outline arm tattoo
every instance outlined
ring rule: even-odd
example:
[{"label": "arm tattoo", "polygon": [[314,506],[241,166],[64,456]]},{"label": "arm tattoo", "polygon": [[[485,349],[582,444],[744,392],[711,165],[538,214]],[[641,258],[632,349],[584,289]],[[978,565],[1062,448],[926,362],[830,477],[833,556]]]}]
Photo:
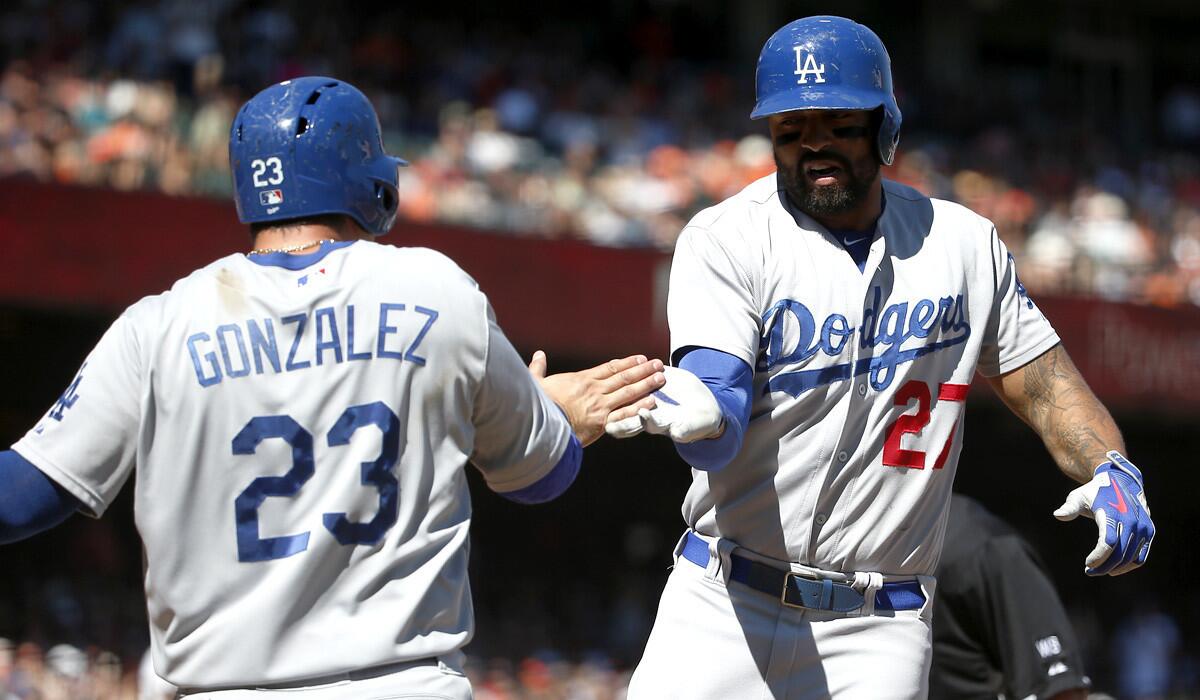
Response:
[{"label": "arm tattoo", "polygon": [[1094,467],[1106,460],[1105,453],[1109,450],[1124,450],[1120,433],[1109,413],[1092,392],[1062,346],[1058,345],[1019,370],[1022,374],[1020,389],[1013,385],[1005,397],[1011,407],[1037,431],[1064,473],[1080,482],[1090,480]]}]

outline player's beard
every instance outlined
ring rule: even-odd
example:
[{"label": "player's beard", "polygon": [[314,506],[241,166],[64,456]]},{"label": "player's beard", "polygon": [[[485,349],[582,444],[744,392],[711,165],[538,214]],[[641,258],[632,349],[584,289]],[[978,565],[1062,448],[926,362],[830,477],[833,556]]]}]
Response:
[{"label": "player's beard", "polygon": [[[775,157],[779,179],[792,202],[803,212],[815,217],[843,214],[856,210],[865,200],[872,184],[878,175],[880,167],[874,157],[854,164],[842,155],[824,152],[807,154],[799,160],[794,170],[787,168]],[[803,172],[806,161],[819,159],[836,160],[847,175],[847,182],[830,185],[817,186],[810,183]]]}]

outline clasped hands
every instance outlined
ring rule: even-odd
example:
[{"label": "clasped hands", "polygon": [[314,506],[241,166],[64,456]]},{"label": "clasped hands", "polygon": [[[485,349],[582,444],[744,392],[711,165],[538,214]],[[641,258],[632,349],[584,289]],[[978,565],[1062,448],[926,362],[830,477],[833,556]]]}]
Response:
[{"label": "clasped hands", "polygon": [[610,361],[583,371],[559,373],[547,376],[547,355],[539,349],[534,354],[528,369],[544,391],[565,413],[576,435],[585,447],[605,433],[605,426],[614,412],[653,409],[656,404],[652,394],[666,383],[662,362],[656,359],[650,360],[643,355],[636,355]]},{"label": "clasped hands", "polygon": [[546,375],[547,361],[545,353],[539,350],[533,356],[528,368],[546,393],[563,409],[582,444],[588,445],[605,432],[617,438],[628,438],[643,432],[668,436],[674,441],[684,443],[720,436],[724,429],[723,415],[713,394],[698,377],[686,370],[664,366],[661,361],[636,355],[614,360],[583,371]]}]

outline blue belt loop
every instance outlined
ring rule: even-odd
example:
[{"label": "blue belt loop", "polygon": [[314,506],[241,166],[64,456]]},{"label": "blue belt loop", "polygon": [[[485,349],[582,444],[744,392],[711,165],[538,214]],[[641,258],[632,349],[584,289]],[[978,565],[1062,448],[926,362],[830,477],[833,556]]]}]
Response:
[{"label": "blue belt loop", "polygon": [[832,601],[833,589],[833,582],[828,579],[821,580],[821,589],[818,607],[821,609],[829,609]]},{"label": "blue belt loop", "polygon": [[689,532],[686,537],[680,552],[681,556],[692,563],[706,569],[709,563],[710,555],[707,542],[693,533]]}]

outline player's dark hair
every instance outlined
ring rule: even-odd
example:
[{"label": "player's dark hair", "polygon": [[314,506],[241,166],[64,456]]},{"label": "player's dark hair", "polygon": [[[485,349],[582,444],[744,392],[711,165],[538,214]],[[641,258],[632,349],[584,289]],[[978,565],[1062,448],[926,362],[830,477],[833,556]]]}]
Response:
[{"label": "player's dark hair", "polygon": [[362,228],[349,216],[342,214],[323,214],[276,221],[250,223],[250,233],[253,238],[262,232],[273,229],[283,229],[294,228],[305,225],[323,225],[341,231],[347,226],[352,225],[358,228]]}]

